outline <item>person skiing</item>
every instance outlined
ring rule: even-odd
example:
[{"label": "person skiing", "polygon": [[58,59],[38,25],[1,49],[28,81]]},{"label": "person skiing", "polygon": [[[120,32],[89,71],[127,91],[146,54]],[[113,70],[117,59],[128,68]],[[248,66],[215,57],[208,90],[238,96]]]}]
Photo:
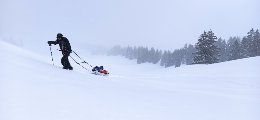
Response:
[{"label": "person skiing", "polygon": [[73,70],[73,67],[71,66],[69,61],[68,58],[71,52],[72,52],[70,42],[69,44],[69,40],[60,33],[58,33],[57,36],[57,40],[55,41],[50,41],[46,42],[49,44],[50,47],[53,43],[54,45],[59,44],[60,50],[62,53],[63,57],[61,59],[61,64],[63,65],[63,69],[66,69]]}]

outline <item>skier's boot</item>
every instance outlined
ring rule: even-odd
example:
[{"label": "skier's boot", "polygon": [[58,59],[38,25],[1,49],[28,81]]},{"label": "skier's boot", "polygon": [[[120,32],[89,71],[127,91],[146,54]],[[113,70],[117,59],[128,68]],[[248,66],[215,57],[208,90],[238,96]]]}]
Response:
[{"label": "skier's boot", "polygon": [[64,66],[63,69],[67,69],[66,70],[70,68]]},{"label": "skier's boot", "polygon": [[73,70],[73,67],[69,66],[71,67],[68,67],[69,70]]}]

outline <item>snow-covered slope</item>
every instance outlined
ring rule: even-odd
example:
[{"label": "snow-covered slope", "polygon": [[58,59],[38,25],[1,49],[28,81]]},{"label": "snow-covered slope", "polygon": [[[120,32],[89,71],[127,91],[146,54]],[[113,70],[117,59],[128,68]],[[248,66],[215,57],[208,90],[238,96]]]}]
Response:
[{"label": "snow-covered slope", "polygon": [[58,66],[53,66],[49,58],[37,54],[11,45],[0,41],[1,60],[0,64],[1,68],[0,73],[0,120],[260,120],[260,74],[259,76],[260,57],[250,58],[210,65],[199,65],[185,66],[178,68],[163,68],[155,65],[147,64],[136,65],[134,61],[125,60],[120,57],[104,56],[96,56],[80,53],[87,61],[93,65],[103,65],[106,69],[110,71],[111,75],[106,77],[102,76],[97,76],[90,74],[79,66],[73,65],[75,70],[69,71],[61,69],[57,56],[54,63]]}]

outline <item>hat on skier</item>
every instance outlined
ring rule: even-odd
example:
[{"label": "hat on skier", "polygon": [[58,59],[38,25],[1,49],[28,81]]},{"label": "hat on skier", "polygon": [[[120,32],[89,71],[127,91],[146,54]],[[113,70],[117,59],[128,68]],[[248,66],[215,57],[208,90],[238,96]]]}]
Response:
[{"label": "hat on skier", "polygon": [[60,38],[64,36],[60,33],[58,33],[57,36],[57,38]]}]

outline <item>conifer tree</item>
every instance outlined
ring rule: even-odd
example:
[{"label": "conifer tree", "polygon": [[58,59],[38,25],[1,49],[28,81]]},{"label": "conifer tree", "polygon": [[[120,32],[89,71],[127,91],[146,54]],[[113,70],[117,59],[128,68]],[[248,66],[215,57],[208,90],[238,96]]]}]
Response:
[{"label": "conifer tree", "polygon": [[253,57],[256,56],[257,47],[254,41],[256,40],[254,40],[255,36],[255,32],[253,28],[248,32],[247,39],[246,39],[248,42],[248,46],[247,50],[248,48],[249,57]]},{"label": "conifer tree", "polygon": [[194,59],[194,62],[197,64],[210,64],[218,62],[217,56],[219,55],[218,52],[217,48],[215,44],[217,38],[211,30],[206,33],[204,30],[204,32],[199,38],[197,43],[196,44],[196,48],[197,50],[196,55]]},{"label": "conifer tree", "polygon": [[230,47],[229,56],[229,60],[234,60],[242,58],[241,53],[240,41],[239,40],[235,40],[231,45]]},{"label": "conifer tree", "polygon": [[260,34],[258,28],[255,33],[254,40],[255,40],[254,44],[256,45],[256,55],[259,56],[260,56]]},{"label": "conifer tree", "polygon": [[219,51],[219,59],[218,57],[219,61],[220,62],[224,62],[228,60],[228,56],[227,45],[226,41],[221,38],[220,37],[216,43],[216,45]]}]

